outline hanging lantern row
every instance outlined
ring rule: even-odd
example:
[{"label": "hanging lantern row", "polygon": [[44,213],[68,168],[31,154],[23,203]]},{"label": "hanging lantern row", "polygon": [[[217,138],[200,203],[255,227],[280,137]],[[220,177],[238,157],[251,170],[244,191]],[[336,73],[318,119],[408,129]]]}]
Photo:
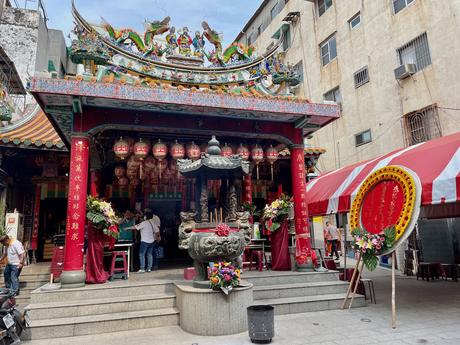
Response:
[{"label": "hanging lantern row", "polygon": [[[144,178],[143,169],[150,171],[158,165],[160,181],[161,179],[162,171],[166,164],[165,160],[168,153],[168,146],[160,140],[152,147],[152,153],[153,157],[149,156],[150,146],[141,139],[132,146],[129,142],[121,137],[113,146],[114,155],[123,160],[133,154],[128,161],[126,171],[117,170],[118,166],[115,171],[115,176],[119,178],[126,174],[129,177],[137,176],[137,171],[140,170],[140,180]],[[271,145],[265,152],[260,146],[256,145],[251,151],[241,143],[235,153],[241,155],[243,160],[249,160],[250,157],[256,165],[257,179],[259,179],[259,164],[266,158],[271,166],[271,176],[273,181],[273,164],[278,160],[279,156],[278,150]],[[201,156],[202,149],[198,145],[193,142],[186,148],[176,140],[175,144],[171,146],[169,153],[174,160],[182,159],[186,156],[192,160],[198,160]],[[226,143],[221,149],[221,155],[225,157],[229,157],[233,155],[233,148]]]}]

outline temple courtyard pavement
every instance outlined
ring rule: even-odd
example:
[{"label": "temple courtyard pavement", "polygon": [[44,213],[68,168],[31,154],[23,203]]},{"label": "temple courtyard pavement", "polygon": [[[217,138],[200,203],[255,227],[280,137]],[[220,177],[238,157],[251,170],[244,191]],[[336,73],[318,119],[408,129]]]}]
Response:
[{"label": "temple courtyard pavement", "polygon": [[[271,344],[288,345],[344,345],[379,344],[383,345],[424,344],[460,345],[460,282],[437,280],[428,282],[414,279],[416,277],[396,276],[397,328],[391,329],[391,271],[379,267],[374,273],[366,272],[365,277],[373,279],[378,304],[368,303],[367,307],[348,310],[338,310],[275,316],[276,335]],[[203,337],[186,333],[177,326],[67,338],[37,340],[22,343],[26,345],[70,345],[107,344],[114,345],[131,344],[141,345],[145,344],[172,345],[234,345],[251,344],[247,333],[221,337]]]}]

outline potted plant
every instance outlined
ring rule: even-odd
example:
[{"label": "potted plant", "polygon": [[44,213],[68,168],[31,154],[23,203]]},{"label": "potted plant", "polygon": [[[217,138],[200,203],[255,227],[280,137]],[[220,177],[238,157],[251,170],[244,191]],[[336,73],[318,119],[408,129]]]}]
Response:
[{"label": "potted plant", "polygon": [[108,277],[108,273],[104,270],[103,261],[105,241],[108,241],[110,246],[113,246],[118,236],[118,220],[110,203],[88,195],[86,206],[86,217],[88,221],[88,228],[87,232],[88,236],[88,245],[86,263],[86,283],[105,283]]},{"label": "potted plant", "polygon": [[290,197],[284,194],[281,195],[281,196],[270,204],[265,206],[263,214],[263,219],[266,229],[270,232],[272,256],[272,270],[291,270],[291,263],[289,251],[289,236],[288,232],[289,224],[289,216],[293,207],[293,203]]}]

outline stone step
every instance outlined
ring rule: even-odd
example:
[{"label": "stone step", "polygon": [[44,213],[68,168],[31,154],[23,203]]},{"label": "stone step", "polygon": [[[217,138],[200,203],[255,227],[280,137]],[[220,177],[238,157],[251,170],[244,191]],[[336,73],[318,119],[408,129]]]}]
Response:
[{"label": "stone step", "polygon": [[[341,309],[340,308],[342,303],[347,293],[342,293],[340,294],[325,294],[313,296],[292,297],[272,299],[263,299],[254,301],[254,305],[271,305],[275,307],[275,315],[279,315],[299,313]],[[353,305],[353,307],[361,307],[365,306],[365,299],[363,295],[356,295]]]},{"label": "stone step", "polygon": [[49,282],[50,276],[50,274],[48,273],[44,274],[40,273],[26,273],[22,272],[20,276],[20,281],[34,281],[38,280],[42,281]]},{"label": "stone step", "polygon": [[289,297],[310,296],[325,294],[337,294],[346,292],[348,287],[348,283],[340,281],[320,281],[322,282],[300,283],[282,284],[278,285],[256,286],[253,288],[254,300],[265,299],[285,298]]},{"label": "stone step", "polygon": [[31,320],[30,327],[24,332],[24,340],[49,339],[63,337],[68,337],[124,331],[177,325],[179,324],[179,311],[175,308],[163,308],[165,309],[148,310],[106,314],[83,316],[79,316],[57,319]]},{"label": "stone step", "polygon": [[50,282],[47,280],[32,280],[24,281],[21,276],[20,278],[20,287],[21,289],[25,288],[29,288],[34,290]]},{"label": "stone step", "polygon": [[109,282],[105,284],[87,285],[83,288],[67,289],[62,289],[51,291],[44,291],[40,289],[34,290],[31,294],[31,302],[32,304],[63,301],[96,300],[109,297],[113,297],[138,296],[148,294],[153,294],[170,293],[174,292],[174,284],[170,281],[140,282],[118,281],[113,282]]},{"label": "stone step", "polygon": [[338,281],[339,274],[337,271],[319,272],[294,272],[288,271],[284,272],[276,271],[268,271],[254,273],[249,271],[245,271],[242,276],[242,279],[247,280],[255,286],[260,286],[275,285],[299,283],[305,283],[325,281]]},{"label": "stone step", "polygon": [[33,320],[52,319],[83,316],[126,312],[170,308],[175,307],[175,294],[156,294],[135,296],[129,295],[121,298],[117,297],[104,298],[95,300],[66,301],[43,303],[30,304],[24,308],[28,311],[29,318]]}]

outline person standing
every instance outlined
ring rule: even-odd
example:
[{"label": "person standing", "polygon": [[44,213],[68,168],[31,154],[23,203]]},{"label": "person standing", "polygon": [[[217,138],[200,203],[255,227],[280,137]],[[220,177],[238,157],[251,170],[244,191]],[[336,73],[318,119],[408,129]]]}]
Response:
[{"label": "person standing", "polygon": [[[146,212],[145,220],[139,224],[131,227],[126,228],[126,230],[131,229],[139,230],[141,239],[139,252],[140,268],[138,273],[152,272],[151,271],[154,266],[154,257],[153,253],[155,248],[156,243],[161,239],[160,233],[160,229],[161,223],[159,217],[155,215],[151,212]],[[147,267],[146,264],[146,256],[147,258]]]},{"label": "person standing", "polygon": [[9,295],[14,295],[18,294],[19,288],[19,275],[24,263],[25,253],[24,247],[20,241],[11,238],[7,235],[0,236],[0,241],[6,250],[3,255],[0,261],[3,261],[6,257],[8,262],[5,268],[4,273],[4,278],[5,286],[9,291]]},{"label": "person standing", "polygon": [[339,232],[336,226],[331,224],[328,220],[326,223],[326,228],[328,233],[328,237],[331,244],[331,255],[332,257],[335,253],[336,259],[337,260],[339,260],[339,255],[337,249],[337,245],[339,238]]}]

